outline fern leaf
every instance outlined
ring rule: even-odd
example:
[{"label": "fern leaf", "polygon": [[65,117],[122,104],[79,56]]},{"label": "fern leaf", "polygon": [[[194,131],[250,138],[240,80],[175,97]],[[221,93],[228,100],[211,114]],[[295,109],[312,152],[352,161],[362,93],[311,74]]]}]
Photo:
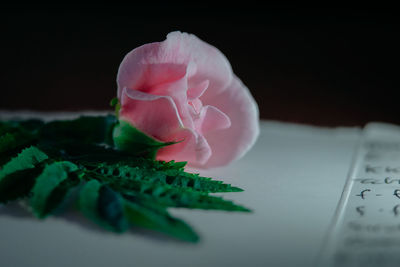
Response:
[{"label": "fern leaf", "polygon": [[[158,161],[152,159],[156,150],[169,143],[157,144],[130,130],[130,134],[145,139],[145,143],[136,139],[116,139],[117,147],[123,143],[129,147],[128,151],[117,150],[113,144],[112,135],[113,129],[117,122],[115,116],[101,116],[97,117],[81,117],[74,120],[45,123],[35,120],[0,122],[0,164],[7,162],[0,170],[0,203],[28,196],[34,215],[43,218],[71,205],[76,199],[80,211],[87,217],[104,228],[118,233],[126,231],[132,225],[161,232],[185,241],[196,242],[199,238],[192,228],[183,221],[171,216],[168,212],[168,207],[177,207],[247,212],[251,210],[219,197],[208,194],[218,192],[238,192],[243,190],[225,183],[185,171],[186,162]],[[134,147],[137,153],[131,153]],[[135,147],[142,143],[143,147]]]},{"label": "fern leaf", "polygon": [[0,136],[0,153],[3,153],[10,150],[11,149],[15,147],[15,142],[16,142],[14,134],[8,133],[3,134],[5,135]]},{"label": "fern leaf", "polygon": [[154,203],[148,203],[151,205],[145,205],[126,200],[124,200],[124,212],[127,219],[132,225],[134,225],[153,230],[164,233],[179,239],[186,241],[193,242],[197,242],[199,239],[198,235],[195,233],[191,227],[181,220],[173,217],[169,215],[167,211],[163,208],[159,206],[154,209]]},{"label": "fern leaf", "polygon": [[208,177],[203,177],[198,174],[189,173],[182,170],[177,170],[171,169],[165,171],[166,177],[166,183],[174,186],[183,187],[189,187],[194,189],[198,191],[214,193],[219,192],[239,192],[243,191],[243,189],[236,187],[231,186],[230,184],[226,184],[221,181],[213,180]]},{"label": "fern leaf", "polygon": [[122,199],[119,194],[116,193],[96,180],[91,180],[85,184],[81,191],[79,201],[79,208],[84,215],[94,222],[106,229],[116,232],[123,232],[128,229],[129,225],[126,219],[123,215],[123,209]]},{"label": "fern leaf", "polygon": [[122,198],[120,194],[114,191],[108,187],[95,180],[90,180],[84,187],[81,192],[81,196],[79,202],[79,206],[84,215],[96,223],[105,228],[117,232],[122,232],[127,230],[131,224],[133,225],[165,233],[180,239],[193,242],[197,241],[198,237],[194,231],[184,222],[169,215],[165,208],[160,206],[155,207],[155,203],[150,202],[145,205],[127,200]]},{"label": "fern leaf", "polygon": [[153,199],[157,202],[165,206],[174,207],[180,207],[202,209],[210,209],[232,211],[243,211],[247,212],[251,210],[235,204],[231,201],[224,200],[222,197],[210,196],[207,193],[196,191],[190,188],[180,188],[165,184],[154,183],[146,181],[139,181],[131,179],[116,179],[110,176],[98,174],[93,172],[85,171],[85,173],[93,179],[99,180],[107,184],[116,191],[129,196],[136,196],[140,195],[149,200]]},{"label": "fern leaf", "polygon": [[30,203],[34,214],[39,218],[43,218],[47,216],[60,206],[69,190],[80,182],[76,175],[70,175],[78,170],[78,167],[74,164],[70,162],[56,162],[46,166],[41,174],[37,177],[36,182],[32,190],[32,195]]},{"label": "fern leaf", "polygon": [[40,128],[43,124],[43,122],[39,120],[25,120],[21,121],[16,121],[0,122],[0,165],[1,165],[8,161],[24,148],[34,144],[38,141],[38,133]]},{"label": "fern leaf", "polygon": [[12,158],[9,162],[4,165],[0,171],[0,181],[5,177],[10,174],[14,172],[26,169],[34,168],[36,165],[42,162],[47,159],[49,159],[47,155],[37,148],[33,146],[30,147],[25,149],[14,158]]},{"label": "fern leaf", "polygon": [[102,186],[99,192],[98,207],[98,211],[101,217],[106,221],[118,232],[122,232],[127,230],[129,226],[127,221],[124,215],[124,209],[121,196],[117,193],[112,190],[107,186]]},{"label": "fern leaf", "polygon": [[30,119],[26,120],[16,120],[4,121],[0,121],[0,135],[2,135],[8,132],[17,132],[22,130],[34,133],[38,132],[44,124],[45,123],[41,120],[35,119]]},{"label": "fern leaf", "polygon": [[0,180],[0,203],[7,203],[7,202],[23,198],[29,196],[31,190],[34,185],[37,176],[39,175],[43,168],[39,165],[34,168],[25,169],[16,171],[5,176]]},{"label": "fern leaf", "polygon": [[169,207],[189,208],[194,209],[217,210],[231,211],[248,212],[252,211],[247,208],[230,201],[217,196],[211,196],[200,192],[184,190],[164,186],[147,184],[140,184],[141,191],[122,189],[121,192],[129,199],[133,199],[137,198],[155,202],[161,205]]},{"label": "fern leaf", "polygon": [[6,164],[2,168],[0,171],[0,203],[4,203],[10,201],[27,196],[29,193],[34,183],[36,177],[40,172],[42,168],[41,163],[47,159],[47,155],[35,147],[31,147],[24,150],[16,157],[12,159]]},{"label": "fern leaf", "polygon": [[221,181],[217,181],[207,177],[202,177],[197,174],[188,173],[176,168],[175,166],[170,169],[162,170],[158,170],[153,168],[135,167],[126,166],[120,163],[113,164],[101,163],[92,164],[88,163],[83,163],[85,167],[89,168],[90,170],[99,174],[108,176],[111,180],[114,176],[116,184],[118,182],[124,183],[125,180],[132,181],[141,181],[158,184],[170,185],[174,187],[193,189],[197,191],[209,193],[220,192],[236,192],[243,191],[241,188],[233,187],[229,184],[226,184]]},{"label": "fern leaf", "polygon": [[82,116],[76,119],[70,120],[62,120],[50,122],[44,125],[41,130],[41,137],[43,142],[48,143],[62,143],[66,140],[76,140],[82,143],[111,143],[111,132],[116,122],[116,117],[109,115],[107,116]]}]

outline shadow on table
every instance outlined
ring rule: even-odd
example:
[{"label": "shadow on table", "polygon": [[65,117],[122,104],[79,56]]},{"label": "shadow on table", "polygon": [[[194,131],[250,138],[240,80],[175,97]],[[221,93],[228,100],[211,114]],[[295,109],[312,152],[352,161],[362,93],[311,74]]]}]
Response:
[{"label": "shadow on table", "polygon": [[[85,230],[94,232],[98,234],[105,235],[132,235],[139,236],[152,239],[156,241],[170,243],[178,243],[185,244],[183,243],[191,244],[191,243],[179,240],[159,232],[151,231],[151,230],[133,226],[130,230],[124,233],[116,233],[108,231],[102,228],[96,224],[86,218],[80,213],[77,211],[70,211],[55,215],[52,217],[60,220],[64,220],[70,223],[77,225]],[[22,220],[29,220],[36,221],[40,220],[33,216],[33,215],[26,206],[25,202],[13,202],[6,205],[0,204],[0,217],[7,217],[18,218]],[[43,223],[46,223],[46,220],[42,220]]]}]

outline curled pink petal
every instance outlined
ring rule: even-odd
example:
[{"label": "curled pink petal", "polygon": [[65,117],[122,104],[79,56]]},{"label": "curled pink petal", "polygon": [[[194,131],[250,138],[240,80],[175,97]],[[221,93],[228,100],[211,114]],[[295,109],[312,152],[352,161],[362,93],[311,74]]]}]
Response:
[{"label": "curled pink petal", "polygon": [[[165,41],[152,43],[141,46],[133,50],[125,56],[119,68],[117,77],[118,89],[118,97],[123,88],[135,89],[144,87],[148,87],[161,82],[163,77],[169,80],[176,78],[176,72],[169,73],[170,68],[166,68],[166,73],[160,78],[158,74],[163,72],[159,69],[150,71],[147,67],[152,66],[160,65],[164,68],[164,64],[171,65],[180,65],[185,66],[184,70],[186,73],[186,66],[190,66],[191,82],[197,84],[205,80],[209,80],[209,88],[214,91],[223,90],[230,82],[232,78],[232,70],[228,60],[218,49],[200,40],[194,35],[178,32],[171,32]],[[155,76],[157,79],[153,80]]]},{"label": "curled pink petal", "polygon": [[230,118],[231,124],[229,128],[217,131],[206,133],[205,136],[212,150],[212,154],[205,167],[213,167],[225,165],[243,156],[254,144],[259,134],[259,113],[257,105],[246,86],[237,78],[235,77],[229,87],[218,95],[204,99],[204,102],[217,107]]},{"label": "curled pink petal", "polygon": [[203,134],[210,133],[208,132],[229,128],[231,125],[231,121],[229,117],[224,113],[217,108],[209,105],[202,108],[199,118],[196,123],[197,123],[197,127],[201,132]]},{"label": "curled pink petal", "polygon": [[199,115],[196,115],[200,113],[203,106],[202,103],[200,99],[193,99],[188,101],[188,104],[193,107],[193,113],[192,111],[193,116],[197,116]]},{"label": "curled pink petal", "polygon": [[134,90],[125,89],[122,94],[121,101],[120,118],[132,123],[138,129],[160,140],[165,140],[165,137],[169,136],[171,132],[175,132],[184,126],[180,118],[179,113],[175,104],[171,97],[153,95]]},{"label": "curled pink petal", "polygon": [[157,85],[148,90],[152,94],[163,96],[167,96],[171,98],[174,102],[177,108],[178,113],[180,118],[182,122],[185,127],[193,128],[193,122],[190,116],[189,111],[187,107],[188,103],[187,92],[187,80],[185,75],[182,78],[169,82]]},{"label": "curled pink petal", "polygon": [[139,90],[144,92],[151,93],[152,87],[166,83],[170,83],[180,79],[186,75],[186,66],[181,64],[165,63],[156,64],[144,63],[144,62],[133,64],[130,68],[122,67],[127,64],[130,65],[132,60],[137,60],[137,57],[128,57],[124,64],[125,65],[121,65],[120,70],[122,68],[118,75],[118,80],[120,85],[118,89],[118,95],[120,95],[122,88],[135,88],[135,90]]},{"label": "curled pink petal", "polygon": [[212,154],[211,149],[206,140],[203,136],[197,134],[192,130],[186,128],[172,134],[172,135],[168,137],[169,140],[179,142],[179,143],[168,146],[161,148],[157,154],[157,159],[160,160],[168,161],[172,160],[179,161],[198,162],[200,164],[205,164]]},{"label": "curled pink petal", "polygon": [[204,80],[204,81],[188,89],[187,96],[189,100],[197,99],[198,98],[206,91],[209,86],[209,80]]}]

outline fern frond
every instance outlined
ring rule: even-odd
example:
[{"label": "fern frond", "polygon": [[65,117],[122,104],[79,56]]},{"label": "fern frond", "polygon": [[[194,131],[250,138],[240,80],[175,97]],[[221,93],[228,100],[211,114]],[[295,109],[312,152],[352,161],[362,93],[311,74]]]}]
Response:
[{"label": "fern frond", "polygon": [[250,211],[249,209],[235,204],[231,201],[224,200],[222,197],[210,196],[205,192],[200,192],[191,188],[183,187],[181,188],[166,184],[158,183],[142,180],[138,180],[134,178],[126,178],[122,179],[111,175],[106,175],[93,171],[85,170],[84,172],[89,178],[87,179],[96,179],[108,185],[116,191],[128,196],[140,196],[148,200],[152,199],[162,205],[170,207],[181,207],[201,209],[210,209],[232,211]]},{"label": "fern frond", "polygon": [[36,165],[42,162],[47,159],[49,159],[47,155],[37,148],[33,146],[30,147],[25,149],[15,157],[10,160],[9,162],[4,165],[0,171],[0,181],[9,174],[13,173],[14,172],[26,169],[34,168]]},{"label": "fern frond", "polygon": [[34,186],[32,190],[32,195],[30,202],[33,212],[38,218],[44,218],[53,212],[56,208],[60,206],[66,195],[71,188],[79,184],[79,180],[77,175],[70,175],[79,170],[78,167],[74,164],[70,162],[56,162],[44,167],[43,171],[37,178]]},{"label": "fern frond", "polygon": [[30,147],[25,149],[14,158],[4,165],[0,171],[0,203],[3,203],[28,196],[31,189],[35,182],[35,178],[39,175],[43,168],[42,163],[48,159],[47,155],[35,147]]},{"label": "fern frond", "polygon": [[116,181],[114,182],[135,181],[142,181],[150,183],[169,185],[173,187],[185,188],[207,193],[224,192],[236,192],[243,191],[242,189],[226,184],[221,181],[213,180],[207,177],[202,177],[197,174],[188,173],[181,169],[176,167],[175,163],[173,163],[168,166],[169,163],[160,163],[160,166],[164,166],[158,169],[152,168],[148,168],[141,166],[132,167],[119,163],[114,164],[100,163],[91,164],[86,162],[81,164],[87,169],[98,174],[108,176],[111,180],[113,176]]}]

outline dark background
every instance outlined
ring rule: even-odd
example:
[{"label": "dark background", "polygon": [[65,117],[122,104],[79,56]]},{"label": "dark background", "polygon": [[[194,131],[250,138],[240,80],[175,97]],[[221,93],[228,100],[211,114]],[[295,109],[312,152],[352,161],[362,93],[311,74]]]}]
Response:
[{"label": "dark background", "polygon": [[363,125],[369,121],[380,121],[400,123],[400,113],[398,92],[399,84],[400,45],[398,10],[391,8],[364,7],[352,8],[307,8],[279,6],[263,7],[242,5],[225,7],[186,5],[154,4],[149,5],[109,6],[104,5],[86,6],[39,7],[35,6],[3,6],[0,11],[1,33],[1,80],[0,110],[28,109],[45,111],[56,110],[108,109],[109,100],[116,95],[116,75],[118,67],[125,54],[134,48],[145,43],[164,40],[167,33],[176,30],[193,33],[203,40],[219,48],[229,59],[235,72],[249,88],[260,107],[261,118],[328,126],[351,125]]}]

